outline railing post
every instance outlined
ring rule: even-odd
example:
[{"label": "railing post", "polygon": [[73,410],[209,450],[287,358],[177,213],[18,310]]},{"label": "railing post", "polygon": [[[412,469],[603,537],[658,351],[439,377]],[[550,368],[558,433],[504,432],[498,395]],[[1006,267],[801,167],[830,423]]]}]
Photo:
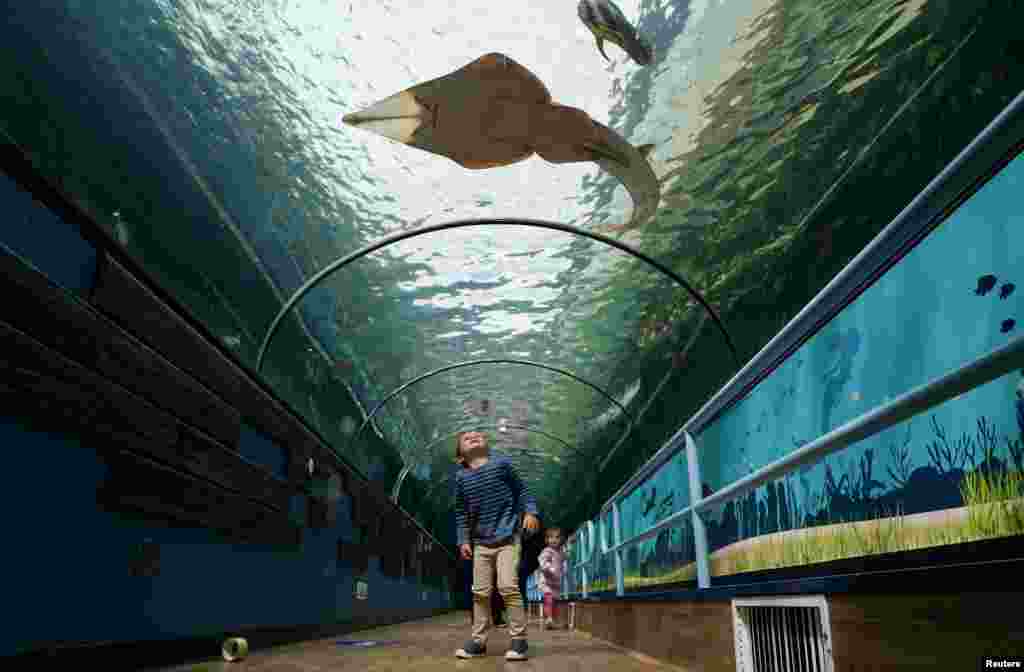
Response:
[{"label": "railing post", "polygon": [[699,460],[695,442],[689,432],[684,432],[689,478],[689,485],[691,496],[691,505],[695,508],[691,514],[694,537],[696,560],[698,575],[698,588],[703,589],[710,587],[709,561],[706,532],[703,520],[696,507],[703,497],[702,490],[702,483]]},{"label": "railing post", "polygon": [[622,558],[622,551],[618,547],[622,541],[622,537],[618,499],[615,499],[612,504],[613,524],[613,544],[616,548],[614,552],[615,573],[616,581],[616,594],[621,598],[624,594],[624,576]]},{"label": "railing post", "polygon": [[583,597],[588,599],[589,589],[589,585],[588,566],[593,559],[594,543],[594,526],[592,521],[587,521],[585,528],[584,539],[584,547],[585,557],[582,569]]}]

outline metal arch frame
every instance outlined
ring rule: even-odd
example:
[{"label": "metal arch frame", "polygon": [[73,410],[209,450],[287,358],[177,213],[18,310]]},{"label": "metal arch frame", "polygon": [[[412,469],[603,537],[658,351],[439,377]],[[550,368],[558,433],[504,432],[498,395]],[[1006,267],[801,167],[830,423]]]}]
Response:
[{"label": "metal arch frame", "polygon": [[632,430],[634,419],[624,405],[599,386],[568,371],[549,365],[527,360],[503,358],[471,360],[447,365],[419,375],[399,386],[390,392],[372,409],[358,429],[349,439],[348,446],[350,447],[372,421],[378,412],[392,399],[413,385],[434,376],[463,367],[487,364],[516,364],[539,368],[561,374],[589,387],[603,396],[619,408],[627,420],[626,435]]},{"label": "metal arch frame", "polygon": [[264,337],[259,350],[255,370],[260,372],[269,343],[284,318],[304,296],[328,276],[370,253],[403,240],[444,230],[477,226],[495,226],[504,225],[534,227],[560,231],[600,242],[624,252],[652,266],[687,291],[710,315],[722,333],[739,369],[740,363],[739,356],[732,339],[719,316],[703,296],[676,272],[640,251],[614,238],[568,225],[550,221],[512,218],[487,218],[458,220],[431,225],[409,231],[396,233],[361,248],[333,262],[318,272],[293,293],[275,317]]},{"label": "metal arch frame", "polygon": [[[425,453],[435,446],[454,437],[463,432],[472,431],[481,431],[495,428],[491,423],[486,425],[477,425],[456,430],[435,439],[431,441],[417,451]],[[573,445],[564,439],[539,429],[525,425],[513,423],[506,423],[500,426],[536,433],[559,443],[572,453],[578,454]],[[411,465],[407,465],[399,475],[392,493],[392,501],[397,503],[400,494],[400,490],[405,478],[411,470]],[[446,476],[441,482],[450,478]],[[433,487],[427,494],[433,491]]]}]

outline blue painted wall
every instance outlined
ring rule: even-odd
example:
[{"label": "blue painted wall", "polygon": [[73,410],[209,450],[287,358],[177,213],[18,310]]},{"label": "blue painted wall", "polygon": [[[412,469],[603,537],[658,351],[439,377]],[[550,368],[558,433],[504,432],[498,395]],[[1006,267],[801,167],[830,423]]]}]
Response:
[{"label": "blue painted wall", "polygon": [[[858,416],[1018,338],[1024,321],[1024,211],[1019,205],[1024,179],[1024,156],[1018,155],[913,250],[799,349],[755,389],[696,437],[701,463],[703,496],[730,484]],[[1018,370],[763,487],[745,499],[709,514],[709,550],[714,551],[737,541],[785,530],[845,521],[936,511],[963,506],[960,484],[966,471],[1024,472],[1024,370]],[[620,502],[622,534],[627,540],[691,503],[686,456],[681,450]],[[624,555],[624,571],[629,575],[664,577],[695,560],[692,528],[685,524],[629,548]],[[584,557],[596,557],[587,578],[596,582],[613,576],[612,556],[599,553],[593,536],[577,535],[572,546],[573,563]],[[596,532],[612,529],[608,518],[594,520]],[[575,572],[569,582],[578,589],[582,574]]]},{"label": "blue painted wall", "polygon": [[[0,443],[5,449],[6,482],[0,490],[0,505],[7,514],[7,543],[2,561],[6,578],[5,602],[12,610],[0,637],[0,655],[10,655],[56,640],[124,641],[218,634],[233,628],[275,627],[344,621],[353,614],[353,578],[349,568],[336,562],[336,544],[339,538],[353,539],[347,500],[344,496],[335,527],[320,530],[306,529],[300,550],[286,551],[226,543],[204,529],[170,529],[133,521],[99,510],[95,493],[108,472],[94,450],[74,439],[27,429],[16,419],[1,418]],[[368,610],[381,614],[410,613],[413,607],[443,608],[448,597],[437,589],[383,577],[376,558],[370,558]],[[132,576],[129,569],[134,546],[148,539],[160,546],[160,572],[154,577]]]},{"label": "blue painted wall", "polygon": [[[94,449],[72,438],[28,429],[16,418],[0,417],[0,444],[4,449],[7,481],[0,490],[0,505],[7,516],[7,544],[2,561],[7,583],[4,601],[14,608],[0,637],[0,656],[11,655],[54,642],[127,641],[221,634],[225,631],[257,627],[284,627],[349,621],[354,615],[354,580],[349,565],[337,562],[338,539],[353,541],[349,499],[343,494],[335,526],[325,529],[305,529],[302,547],[292,551],[228,543],[203,528],[168,528],[100,511],[95,496],[108,471]],[[87,296],[95,280],[98,253],[78,232],[28,195],[5,175],[0,175],[0,198],[7,222],[0,233],[0,242],[66,289]],[[369,559],[369,597],[361,612],[380,615],[418,614],[448,606],[452,595],[435,588],[381,576],[378,558]],[[245,458],[268,467],[283,479],[287,463],[282,449],[245,426],[238,447]],[[158,576],[132,576],[130,568],[137,545],[147,541],[159,546],[160,568]],[[292,516],[305,521],[305,497],[294,498]]]}]

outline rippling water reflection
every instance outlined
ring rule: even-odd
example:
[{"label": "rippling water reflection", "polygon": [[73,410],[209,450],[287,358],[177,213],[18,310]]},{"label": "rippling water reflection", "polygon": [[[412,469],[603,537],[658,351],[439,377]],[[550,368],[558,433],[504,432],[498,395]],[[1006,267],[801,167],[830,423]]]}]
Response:
[{"label": "rippling water reflection", "polygon": [[[227,0],[100,3],[56,1],[16,9],[3,59],[35,68],[2,68],[12,102],[2,122],[49,176],[60,180],[227,343],[249,362],[280,302],[325,264],[391,232],[457,218],[496,216],[547,218],[613,233],[670,265],[713,298],[748,356],[762,345],[1020,89],[1020,75],[998,66],[1012,37],[1008,2],[783,0],[618,3],[655,45],[656,62],[644,69],[610,46],[611,65],[600,59],[571,2],[459,2],[456,7],[357,2]],[[332,277],[302,301],[305,329],[320,341],[309,353],[297,328],[272,345],[267,373],[285,396],[338,445],[347,445],[354,410],[338,399],[352,390],[366,409],[409,378],[456,360],[499,356],[532,359],[560,366],[607,388],[638,413],[661,391],[648,416],[600,487],[610,489],[734,371],[718,335],[705,325],[685,363],[669,351],[693,338],[699,314],[687,295],[641,264],[599,244],[550,231],[500,227],[431,234],[377,252]],[[652,162],[664,189],[659,215],[643,232],[616,234],[631,208],[624,190],[588,164],[554,166],[538,159],[482,172],[340,125],[339,116],[426,79],[451,71],[489,51],[504,51],[539,75],[559,102],[580,107],[636,144],[657,143]],[[556,375],[503,365],[468,369],[426,381],[380,414],[382,430],[407,461],[443,470],[450,445],[424,456],[417,448],[468,418],[463,403],[494,398],[497,416],[515,411],[532,424],[581,445],[594,464],[622,435],[605,402],[585,387]],[[540,460],[523,468],[544,477],[544,497],[579,486],[580,467]],[[364,447],[350,446],[356,464],[391,478],[398,472]],[[884,185],[891,195],[864,202]]]}]

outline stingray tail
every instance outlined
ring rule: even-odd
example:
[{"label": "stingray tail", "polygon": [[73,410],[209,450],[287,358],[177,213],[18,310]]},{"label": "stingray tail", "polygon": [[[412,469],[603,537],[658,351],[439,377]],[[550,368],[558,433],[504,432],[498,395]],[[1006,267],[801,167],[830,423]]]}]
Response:
[{"label": "stingray tail", "polygon": [[642,226],[655,216],[660,200],[660,184],[647,158],[655,145],[651,144],[635,147],[614,130],[596,122],[594,123],[604,131],[605,140],[600,151],[594,151],[597,156],[595,162],[605,171],[617,178],[627,190],[633,203],[633,209],[629,222],[624,228],[634,229]]}]

